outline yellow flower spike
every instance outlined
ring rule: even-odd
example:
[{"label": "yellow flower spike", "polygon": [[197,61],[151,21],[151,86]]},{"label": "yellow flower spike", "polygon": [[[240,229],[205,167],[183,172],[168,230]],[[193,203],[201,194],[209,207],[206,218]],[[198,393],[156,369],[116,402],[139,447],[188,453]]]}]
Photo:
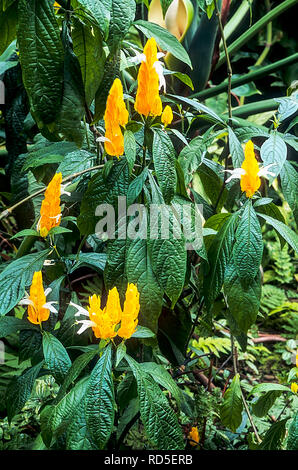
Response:
[{"label": "yellow flower spike", "polygon": [[147,42],[144,48],[142,59],[137,79],[138,81],[138,86],[135,103],[135,110],[140,114],[146,116],[160,116],[162,113],[162,103],[159,94],[160,82],[164,87],[164,80],[162,80],[161,64],[158,62],[157,45],[155,40],[152,36]]},{"label": "yellow flower spike", "polygon": [[105,126],[105,134],[104,143],[105,149],[108,155],[120,157],[124,152],[124,137],[120,126],[125,127],[128,121],[129,115],[125,105],[123,94],[123,88],[120,79],[116,78],[114,81],[109,93],[107,100],[106,108],[104,116]]},{"label": "yellow flower spike", "polygon": [[[96,296],[95,294],[91,297],[89,297],[89,306],[87,306],[88,311],[90,319],[87,324],[92,327],[92,329],[96,338],[106,339],[110,339],[116,336],[115,328],[115,324],[112,323],[110,316],[106,313],[105,309],[101,310],[101,301],[100,296]],[[86,320],[82,321],[84,327],[84,323]]]},{"label": "yellow flower spike", "polygon": [[57,173],[50,182],[45,192],[40,211],[40,218],[37,225],[37,229],[42,237],[46,237],[51,228],[55,227],[60,225],[61,219],[61,212],[60,201],[61,189],[62,175],[61,173]]},{"label": "yellow flower spike", "polygon": [[162,114],[161,117],[161,121],[164,126],[165,127],[166,127],[172,123],[173,117],[173,113],[171,108],[168,104],[164,109]]},{"label": "yellow flower spike", "polygon": [[42,273],[43,272],[39,271],[34,273],[31,286],[30,291],[28,306],[28,319],[31,323],[36,324],[41,324],[41,322],[49,320],[48,319],[51,311],[47,308],[43,308],[46,303],[46,297],[45,292],[43,286],[42,277]]},{"label": "yellow flower spike", "polygon": [[106,314],[110,317],[112,324],[116,325],[120,322],[122,314],[122,312],[120,304],[120,300],[118,291],[116,287],[113,288],[113,289],[109,291],[108,296],[107,303],[105,308],[106,312]]},{"label": "yellow flower spike", "polygon": [[291,391],[295,394],[297,394],[298,392],[298,384],[293,382],[291,385]]},{"label": "yellow flower spike", "polygon": [[276,176],[272,172],[267,171],[271,166],[275,166],[275,163],[260,168],[255,156],[254,147],[253,143],[250,139],[245,146],[245,158],[242,164],[241,168],[237,168],[233,170],[224,170],[232,174],[226,181],[227,184],[233,178],[240,179],[241,190],[246,193],[246,197],[252,198],[255,193],[259,188],[261,184],[260,177]]},{"label": "yellow flower spike", "polygon": [[135,331],[138,323],[138,316],[140,308],[139,295],[138,289],[136,285],[132,284],[128,284],[121,321],[121,326],[117,333],[122,338],[126,339],[130,338]]},{"label": "yellow flower spike", "polygon": [[245,170],[245,174],[241,175],[240,185],[243,192],[246,192],[246,197],[251,198],[259,188],[261,184],[260,176],[259,178],[258,174],[259,170],[259,166],[257,161],[255,157],[254,147],[253,143],[250,139],[245,146],[245,159],[242,164],[241,169]]},{"label": "yellow flower spike", "polygon": [[199,436],[198,427],[192,427],[191,430],[188,435],[190,445],[195,446],[197,446],[199,442],[200,438]]}]

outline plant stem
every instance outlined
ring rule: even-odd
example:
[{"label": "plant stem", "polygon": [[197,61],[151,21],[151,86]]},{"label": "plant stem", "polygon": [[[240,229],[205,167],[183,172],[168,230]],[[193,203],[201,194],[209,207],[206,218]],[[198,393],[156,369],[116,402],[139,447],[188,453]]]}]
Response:
[{"label": "plant stem", "polygon": [[[296,4],[297,4],[297,0],[286,0],[278,5],[273,9],[261,18],[251,27],[229,46],[228,49],[230,57],[237,51],[254,36],[261,30],[270,22],[271,22],[282,13]],[[226,57],[225,53],[221,53],[216,69],[221,66],[226,60]]]},{"label": "plant stem", "polygon": [[[262,442],[259,436],[248,406],[244,395],[240,385],[242,401],[247,414],[252,427],[258,443]],[[233,364],[234,374],[235,376],[238,372],[237,361],[238,351],[237,353],[237,348],[235,344],[233,335],[231,335],[231,344],[232,354]]]},{"label": "plant stem", "polygon": [[[248,83],[273,72],[282,68],[298,62],[298,53],[294,53],[288,57],[263,67],[258,70],[249,73],[243,76],[238,78],[232,79],[232,89],[238,86]],[[226,92],[228,87],[228,83],[226,82],[191,95],[189,98],[197,98],[204,99],[215,96],[221,93]]]},{"label": "plant stem", "polygon": [[214,0],[214,4],[216,11],[216,15],[217,15],[220,32],[223,43],[224,51],[227,63],[228,81],[228,105],[229,123],[230,127],[232,124],[232,105],[231,100],[232,78],[232,69],[228,50],[224,33],[223,25],[221,19],[221,13],[218,6],[217,0]]},{"label": "plant stem", "polygon": [[[47,187],[44,188],[28,196],[4,211],[0,214],[0,220],[1,220],[9,216],[12,212],[15,209],[24,203],[42,194],[46,191]],[[68,176],[62,180],[62,183],[65,183],[74,179],[77,177],[89,172],[101,169],[105,166],[103,165],[99,165],[86,169]]]}]

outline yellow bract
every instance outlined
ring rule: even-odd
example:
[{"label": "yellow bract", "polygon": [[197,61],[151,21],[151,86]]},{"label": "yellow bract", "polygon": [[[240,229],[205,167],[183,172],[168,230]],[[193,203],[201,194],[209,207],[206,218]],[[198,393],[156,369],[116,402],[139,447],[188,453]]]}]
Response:
[{"label": "yellow bract", "polygon": [[46,298],[43,286],[42,277],[42,273],[43,272],[39,271],[34,273],[31,286],[30,291],[29,301],[31,302],[28,306],[28,319],[31,323],[36,324],[41,324],[42,321],[47,321],[49,317],[50,313],[49,309],[43,307],[46,303]]},{"label": "yellow bract", "polygon": [[157,60],[157,45],[154,38],[150,38],[145,45],[143,52],[146,59],[141,63],[137,78],[138,82],[138,86],[135,104],[135,110],[140,114],[146,116],[150,115],[155,116],[160,116],[162,112],[162,103],[159,94],[159,77],[155,67]]},{"label": "yellow bract", "polygon": [[105,149],[108,155],[120,157],[119,156],[124,154],[124,137],[120,126],[125,127],[128,121],[129,115],[125,105],[123,94],[123,89],[121,81],[117,78],[114,81],[109,93],[107,100],[106,108],[104,116],[105,126]]},{"label": "yellow bract", "polygon": [[255,157],[254,147],[253,143],[250,139],[245,146],[245,158],[242,164],[241,169],[245,170],[245,174],[241,175],[241,179],[240,183],[242,192],[245,192],[247,197],[251,198],[259,188],[261,184],[260,176],[258,176],[259,170],[259,166],[257,161]]},{"label": "yellow bract", "polygon": [[[120,305],[120,300],[118,291],[116,287],[109,291],[106,305],[102,310],[100,296],[94,295],[89,298],[89,305],[87,308],[89,313],[89,317],[93,325],[91,325],[96,338],[107,339],[113,338],[117,335],[125,339],[130,338],[135,331],[138,323],[138,314],[140,309],[139,298],[139,294],[137,288],[134,284],[129,284],[127,288],[123,312]],[[116,330],[117,325],[121,322],[120,329]]]},{"label": "yellow bract", "polygon": [[165,127],[172,123],[173,117],[173,113],[171,108],[168,104],[164,109],[163,113],[162,114],[161,119],[162,125],[163,123]]},{"label": "yellow bract", "polygon": [[62,174],[57,172],[49,184],[45,192],[45,196],[41,206],[40,213],[40,217],[39,221],[37,225],[37,229],[42,237],[46,237],[51,228],[55,227],[60,225],[61,219],[60,197],[61,193]]},{"label": "yellow bract", "polygon": [[190,445],[195,446],[198,444],[200,439],[198,429],[197,427],[192,427],[191,431],[189,432],[188,437],[190,440]]},{"label": "yellow bract", "polygon": [[125,301],[124,303],[124,307],[121,318],[121,324],[120,328],[117,333],[119,337],[126,339],[130,338],[135,331],[138,323],[138,316],[140,308],[139,297],[139,293],[137,288],[133,283],[128,284]]},{"label": "yellow bract", "polygon": [[291,385],[291,391],[296,394],[297,392],[298,394],[298,384],[293,382]]}]

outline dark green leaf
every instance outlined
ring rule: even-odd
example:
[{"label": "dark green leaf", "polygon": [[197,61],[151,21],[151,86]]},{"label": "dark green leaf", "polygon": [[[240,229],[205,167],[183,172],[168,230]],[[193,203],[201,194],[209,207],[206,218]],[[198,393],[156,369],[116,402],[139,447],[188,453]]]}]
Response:
[{"label": "dark green leaf", "polygon": [[240,379],[239,374],[236,374],[233,379],[230,385],[226,391],[224,395],[224,399],[223,404],[220,410],[220,415],[222,423],[227,427],[234,433],[240,425],[242,421],[242,411],[243,407],[242,400],[240,384]]},{"label": "dark green leaf", "polygon": [[175,151],[172,143],[166,132],[160,129],[154,129],[153,149],[152,147],[154,166],[158,182],[160,187],[166,204],[170,203],[175,193],[177,182],[177,177],[175,169]]},{"label": "dark green leaf", "polygon": [[51,374],[57,379],[58,383],[62,383],[67,373],[71,366],[71,361],[68,354],[66,350],[60,341],[54,336],[47,332],[43,332],[43,348],[45,363]]}]

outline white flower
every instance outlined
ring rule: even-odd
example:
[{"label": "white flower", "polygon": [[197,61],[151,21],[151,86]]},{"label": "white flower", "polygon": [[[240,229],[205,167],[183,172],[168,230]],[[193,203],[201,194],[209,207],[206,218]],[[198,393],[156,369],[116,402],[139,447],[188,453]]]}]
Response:
[{"label": "white flower", "polygon": [[[246,170],[242,168],[235,168],[237,169],[229,170],[224,170],[224,172],[228,172],[232,175],[226,180],[226,184],[227,183],[233,179],[241,179],[241,175],[242,176],[246,174]],[[275,174],[267,170],[271,167],[276,165],[277,164],[273,163],[266,166],[261,167],[258,172],[256,176],[267,178],[270,176],[274,177],[276,175]]]},{"label": "white flower", "polygon": [[[81,334],[86,330],[91,327],[97,326],[96,325],[96,323],[90,320],[80,320],[75,322],[77,323],[75,324],[80,324],[82,325],[78,331],[77,330],[77,334]],[[77,314],[76,312],[75,316],[79,316],[81,315],[89,317],[89,312],[81,306],[72,302],[70,302],[69,305],[77,309]]]}]

